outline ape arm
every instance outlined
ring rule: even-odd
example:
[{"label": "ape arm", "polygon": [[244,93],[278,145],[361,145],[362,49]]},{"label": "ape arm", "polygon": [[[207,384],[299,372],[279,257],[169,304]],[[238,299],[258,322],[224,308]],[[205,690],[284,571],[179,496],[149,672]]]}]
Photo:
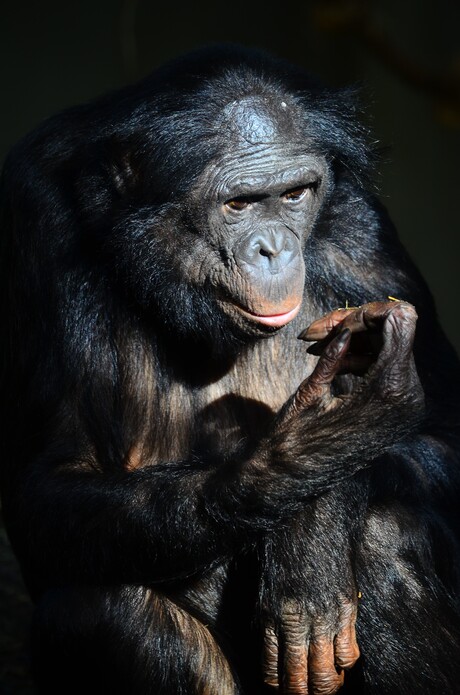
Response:
[{"label": "ape arm", "polygon": [[[422,400],[420,387],[410,361],[410,346],[415,324],[414,311],[407,305],[380,306],[378,320],[382,333],[383,346],[364,386],[345,402],[330,397],[330,385],[344,358],[350,339],[349,332],[342,333],[327,346],[315,370],[284,407],[274,423],[272,432],[254,452],[229,461],[195,461],[172,463],[155,463],[134,471],[102,472],[88,463],[77,465],[76,456],[65,456],[54,448],[54,453],[27,468],[7,509],[13,539],[20,536],[24,565],[30,563],[33,576],[46,573],[41,582],[96,581],[158,581],[185,576],[211,564],[234,550],[243,536],[250,542],[259,532],[275,528],[280,519],[298,512],[309,500],[350,476],[411,431],[419,417]],[[49,548],[50,557],[43,563],[42,548]],[[368,408],[374,409],[375,417],[369,426]]]},{"label": "ape arm", "polygon": [[[261,544],[261,616],[264,639],[264,676],[267,683],[282,684],[285,693],[317,695],[334,695],[345,680],[356,685],[356,675],[347,675],[346,670],[353,666],[361,650],[365,663],[360,666],[378,674],[380,691],[390,691],[384,675],[392,674],[393,682],[404,683],[409,693],[417,689],[421,658],[433,682],[437,682],[440,673],[449,673],[454,683],[459,675],[458,661],[455,657],[459,618],[454,598],[458,591],[458,568],[454,565],[458,550],[454,534],[453,505],[449,511],[448,495],[437,510],[441,472],[429,482],[424,458],[431,457],[431,464],[435,465],[436,447],[414,441],[410,453],[398,446],[371,469],[364,471],[320,497],[286,527],[267,535]],[[428,629],[429,639],[423,643],[414,643],[412,629],[416,624],[419,635]],[[397,642],[404,651],[404,660],[398,659],[391,646]],[[381,639],[371,639],[377,624]],[[400,617],[396,624],[391,618],[396,614]]]},{"label": "ape arm", "polygon": [[332,695],[343,683],[343,670],[352,667],[359,656],[355,630],[358,599],[358,588],[355,581],[354,544],[362,525],[363,498],[361,481],[356,484],[356,476],[316,499],[288,525],[264,537],[259,550],[262,558],[261,579],[261,616],[264,641],[263,665],[265,683],[282,684],[282,692]]}]

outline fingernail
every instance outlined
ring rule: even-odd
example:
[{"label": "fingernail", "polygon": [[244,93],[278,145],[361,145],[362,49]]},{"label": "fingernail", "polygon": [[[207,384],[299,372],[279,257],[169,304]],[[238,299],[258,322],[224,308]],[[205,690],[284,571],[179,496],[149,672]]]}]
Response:
[{"label": "fingernail", "polygon": [[337,338],[337,345],[341,347],[347,342],[348,342],[349,338],[351,335],[351,330],[347,328],[344,328],[339,334]]},{"label": "fingernail", "polygon": [[300,333],[297,337],[302,340],[307,341],[314,341],[323,336],[323,330],[312,329],[310,326]]}]

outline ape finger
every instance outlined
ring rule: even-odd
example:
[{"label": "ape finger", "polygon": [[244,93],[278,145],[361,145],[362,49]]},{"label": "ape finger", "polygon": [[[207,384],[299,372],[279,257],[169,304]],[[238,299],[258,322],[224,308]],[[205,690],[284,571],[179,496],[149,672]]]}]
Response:
[{"label": "ape finger", "polygon": [[303,340],[308,341],[320,341],[325,339],[334,335],[334,331],[349,328],[353,334],[366,331],[373,328],[377,328],[391,311],[396,307],[401,305],[412,306],[406,302],[398,301],[377,302],[370,302],[357,307],[335,310],[318,319],[308,326],[298,337]]},{"label": "ape finger", "polygon": [[397,353],[398,356],[407,357],[411,354],[414,340],[417,318],[417,314],[415,308],[410,304],[406,302],[400,302],[393,305],[387,313],[383,328],[383,345],[381,353],[383,357]]},{"label": "ape finger", "polygon": [[[383,342],[381,336],[374,333],[360,333],[356,334],[352,334],[348,352],[343,358],[340,371],[339,373],[352,373],[358,375],[363,375],[376,360],[380,351]],[[321,355],[330,341],[330,336],[312,345],[307,349],[307,353],[317,356]]]},{"label": "ape finger", "polygon": [[408,413],[407,405],[410,404],[410,413],[415,425],[424,414],[425,400],[423,389],[416,368],[413,352],[417,315],[413,306],[406,303],[399,303],[388,315],[383,328],[383,346],[373,371],[368,372],[371,379],[374,373],[380,373],[379,386],[381,392],[386,398],[391,397],[392,401],[404,404]]},{"label": "ape finger", "polygon": [[266,685],[276,688],[279,686],[278,673],[279,652],[278,641],[274,627],[271,623],[265,626],[264,634],[263,657],[263,678]]},{"label": "ape finger", "polygon": [[369,369],[375,362],[375,357],[371,355],[360,355],[348,354],[343,358],[339,373],[340,374],[353,374],[358,376],[362,376],[367,373]]},{"label": "ape finger", "polygon": [[309,675],[309,691],[310,695],[334,695],[342,687],[344,680],[344,671],[337,671],[335,664],[334,643],[329,637],[322,635],[311,641],[309,649],[308,663]]},{"label": "ape finger", "polygon": [[350,669],[356,662],[360,655],[360,651],[356,639],[356,631],[355,627],[357,611],[356,606],[351,601],[343,604],[339,619],[340,628],[334,640],[335,658],[335,663],[339,668],[346,669]]},{"label": "ape finger", "polygon": [[283,695],[308,695],[310,692],[308,685],[308,646],[305,639],[300,639],[293,642],[287,641],[284,645],[283,653],[282,688]]},{"label": "ape finger", "polygon": [[347,316],[355,311],[355,307],[348,309],[337,309],[314,321],[303,331],[299,334],[298,338],[307,341],[316,341],[321,340],[329,336],[334,329],[343,322],[343,321]]},{"label": "ape finger", "polygon": [[307,341],[313,341],[324,340],[331,337],[335,332],[344,328],[348,328],[354,333],[363,332],[369,330],[369,322],[382,316],[387,306],[392,303],[382,302],[373,302],[357,307],[336,310],[315,321],[297,337]]},{"label": "ape finger", "polygon": [[412,306],[406,303],[389,301],[391,302],[371,302],[347,311],[344,319],[334,330],[349,328],[354,337],[354,346],[360,346],[374,352],[379,352],[382,343],[378,340],[374,346],[370,339],[377,334],[380,336],[384,324],[387,318],[396,308],[402,304],[408,306]]},{"label": "ape finger", "polygon": [[294,410],[300,410],[321,403],[326,406],[331,398],[330,389],[330,385],[335,377],[341,369],[342,361],[346,354],[350,343],[351,333],[349,330],[345,329],[328,344],[321,355],[315,368],[311,375],[301,383],[294,397]]}]

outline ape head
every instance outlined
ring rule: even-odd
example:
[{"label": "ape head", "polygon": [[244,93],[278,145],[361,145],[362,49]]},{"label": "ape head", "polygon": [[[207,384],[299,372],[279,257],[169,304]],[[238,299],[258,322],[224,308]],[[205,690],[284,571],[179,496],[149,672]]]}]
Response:
[{"label": "ape head", "polygon": [[204,255],[199,266],[201,275],[196,276],[197,281],[212,287],[217,305],[233,324],[249,334],[265,334],[286,324],[298,313],[302,301],[305,277],[303,250],[327,188],[328,174],[325,157],[307,152],[296,124],[301,114],[293,103],[288,107],[287,102],[256,95],[233,101],[225,108],[220,118],[219,131],[224,134],[219,159],[206,168],[192,193],[192,209],[202,212],[198,223],[206,239],[212,239],[213,245]]},{"label": "ape head", "polygon": [[263,55],[244,52],[244,66],[236,50],[218,49],[200,52],[183,64],[179,61],[156,73],[143,84],[139,103],[129,115],[121,113],[123,122],[109,138],[110,190],[102,198],[110,203],[102,214],[103,247],[111,253],[110,270],[115,268],[117,285],[135,301],[147,319],[177,334],[207,339],[215,345],[245,342],[277,333],[297,315],[303,299],[305,280],[305,245],[327,200],[333,195],[335,178],[347,169],[359,178],[368,167],[368,154],[352,108],[346,106],[346,98],[317,88],[305,75]]}]

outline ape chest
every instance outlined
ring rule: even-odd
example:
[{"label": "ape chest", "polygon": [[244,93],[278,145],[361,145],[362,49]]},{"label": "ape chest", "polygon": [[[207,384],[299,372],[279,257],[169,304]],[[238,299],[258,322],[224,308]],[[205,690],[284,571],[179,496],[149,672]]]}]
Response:
[{"label": "ape chest", "polygon": [[229,451],[233,451],[244,446],[253,446],[268,430],[276,410],[265,403],[236,393],[219,394],[214,398],[206,398],[209,394],[192,395],[188,394],[179,397],[177,393],[172,392],[162,397],[162,403],[152,421],[149,436],[153,458],[160,461],[188,459],[192,455],[203,457],[228,455]]},{"label": "ape chest", "polygon": [[249,372],[245,379],[238,375],[238,379],[227,378],[203,388],[192,391],[178,384],[171,385],[170,389],[162,393],[152,418],[151,439],[156,457],[160,460],[188,459],[191,454],[201,457],[229,455],[229,452],[252,448],[271,431],[272,424],[277,412],[292,394],[305,376],[305,364],[301,370],[281,368],[260,370],[256,378]]}]

